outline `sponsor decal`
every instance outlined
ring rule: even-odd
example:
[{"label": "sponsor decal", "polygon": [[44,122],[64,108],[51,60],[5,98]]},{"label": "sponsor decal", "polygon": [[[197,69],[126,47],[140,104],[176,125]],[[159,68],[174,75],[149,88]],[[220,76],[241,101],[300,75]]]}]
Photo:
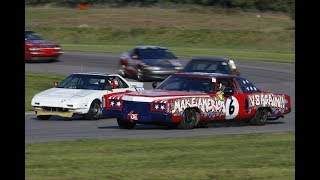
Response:
[{"label": "sponsor decal", "polygon": [[284,110],[288,109],[287,104],[288,103],[284,95],[279,95],[271,93],[255,93],[248,96],[249,100],[249,107],[254,107],[252,108],[257,109],[260,107],[271,107],[272,110],[274,115],[278,114],[278,112],[284,113]]},{"label": "sponsor decal", "polygon": [[221,100],[220,98],[216,97],[211,98],[209,97],[196,97],[180,98],[175,100],[170,103],[169,108],[169,112],[176,115],[182,115],[185,109],[192,107],[196,107],[200,109],[202,114],[205,116],[212,118],[217,117],[226,116],[227,119],[231,119],[237,116],[239,111],[239,104],[237,99],[233,96],[232,96],[226,99]]}]

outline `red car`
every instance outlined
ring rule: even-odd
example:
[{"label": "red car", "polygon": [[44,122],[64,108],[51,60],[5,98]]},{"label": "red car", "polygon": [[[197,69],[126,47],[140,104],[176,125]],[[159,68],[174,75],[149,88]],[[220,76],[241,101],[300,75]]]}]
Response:
[{"label": "red car", "polygon": [[30,30],[25,30],[25,61],[34,61],[53,60],[57,60],[63,53],[63,52],[60,45],[56,43],[45,40],[38,35],[34,32]]},{"label": "red car", "polygon": [[239,76],[215,73],[205,73],[194,72],[190,73],[176,73],[170,76],[154,89],[117,95],[104,95],[104,104],[102,112],[103,115],[116,117],[120,128],[131,129],[137,124],[171,125],[183,129],[191,129],[195,127],[206,127],[208,123],[216,121],[235,120],[244,120],[254,125],[264,125],[269,120],[275,120],[291,112],[290,96],[283,94],[260,90],[245,78]]}]

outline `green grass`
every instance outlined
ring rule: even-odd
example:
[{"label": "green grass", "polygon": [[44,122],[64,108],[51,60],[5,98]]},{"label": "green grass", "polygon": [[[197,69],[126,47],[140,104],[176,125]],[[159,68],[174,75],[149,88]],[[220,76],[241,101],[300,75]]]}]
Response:
[{"label": "green grass", "polygon": [[[147,45],[145,44],[165,46],[177,51],[176,54],[182,56],[186,55],[191,56],[230,56],[235,59],[287,62],[293,63],[295,60],[295,38],[294,21],[290,19],[287,14],[270,12],[259,13],[262,18],[256,19],[257,12],[246,12],[238,10],[228,10],[217,8],[193,7],[183,6],[182,7],[168,8],[155,7],[145,8],[134,7],[120,8],[92,8],[87,11],[82,11],[71,8],[36,7],[25,7],[25,25],[26,29],[31,29],[37,32],[45,38],[56,42],[62,44],[65,50],[84,51],[99,51],[118,52],[129,49],[137,45]],[[90,49],[82,48],[89,47]]]},{"label": "green grass", "polygon": [[26,179],[35,180],[39,179],[44,180],[63,179],[68,180],[75,179],[79,180],[102,179],[231,179],[255,179],[287,179],[289,180],[294,179],[295,169],[294,150],[294,132],[273,134],[217,136],[182,138],[136,139],[96,140],[80,140],[68,142],[52,142],[44,143],[26,144],[25,163],[26,171],[25,175]]},{"label": "green grass", "polygon": [[34,73],[25,73],[25,111],[31,111],[35,109],[31,106],[31,100],[34,95],[40,92],[50,88],[53,87],[54,82],[56,82],[60,81],[65,78],[65,76],[57,75],[38,74]]}]

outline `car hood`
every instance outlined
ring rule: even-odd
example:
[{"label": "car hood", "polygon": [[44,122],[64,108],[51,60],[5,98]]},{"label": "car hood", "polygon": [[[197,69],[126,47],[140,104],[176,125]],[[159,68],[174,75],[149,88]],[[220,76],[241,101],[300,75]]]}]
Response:
[{"label": "car hood", "polygon": [[124,100],[131,101],[150,102],[157,100],[166,100],[175,98],[186,97],[210,97],[209,94],[204,93],[179,91],[165,90],[147,90],[143,91],[137,92],[132,92],[125,95],[123,95],[122,99]]},{"label": "car hood", "polygon": [[46,90],[37,94],[34,98],[52,98],[57,99],[66,100],[70,99],[74,97],[83,97],[89,95],[98,91],[99,90],[92,90],[74,89],[56,88],[53,88]]},{"label": "car hood", "polygon": [[27,43],[25,44],[34,45],[49,47],[58,46],[58,44],[51,42],[47,40],[26,40],[25,42]]},{"label": "car hood", "polygon": [[182,65],[180,61],[181,60],[175,59],[143,59],[140,61],[148,66],[157,66],[163,68],[171,68],[183,66]]}]

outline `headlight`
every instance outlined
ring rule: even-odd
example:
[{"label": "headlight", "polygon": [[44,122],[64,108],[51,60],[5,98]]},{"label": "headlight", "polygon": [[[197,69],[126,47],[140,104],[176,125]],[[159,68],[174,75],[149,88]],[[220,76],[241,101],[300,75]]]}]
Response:
[{"label": "headlight", "polygon": [[62,49],[59,47],[54,47],[54,49],[58,50]]},{"label": "headlight", "polygon": [[145,69],[152,70],[160,70],[162,68],[155,66],[148,66],[146,67],[145,68]]},{"label": "headlight", "polygon": [[233,69],[236,69],[236,66],[233,60],[229,60],[230,67]]},{"label": "headlight", "polygon": [[178,70],[182,70],[184,68],[181,66],[176,66],[175,69]]},{"label": "headlight", "polygon": [[28,49],[31,51],[37,51],[42,49],[40,48],[32,47]]}]

